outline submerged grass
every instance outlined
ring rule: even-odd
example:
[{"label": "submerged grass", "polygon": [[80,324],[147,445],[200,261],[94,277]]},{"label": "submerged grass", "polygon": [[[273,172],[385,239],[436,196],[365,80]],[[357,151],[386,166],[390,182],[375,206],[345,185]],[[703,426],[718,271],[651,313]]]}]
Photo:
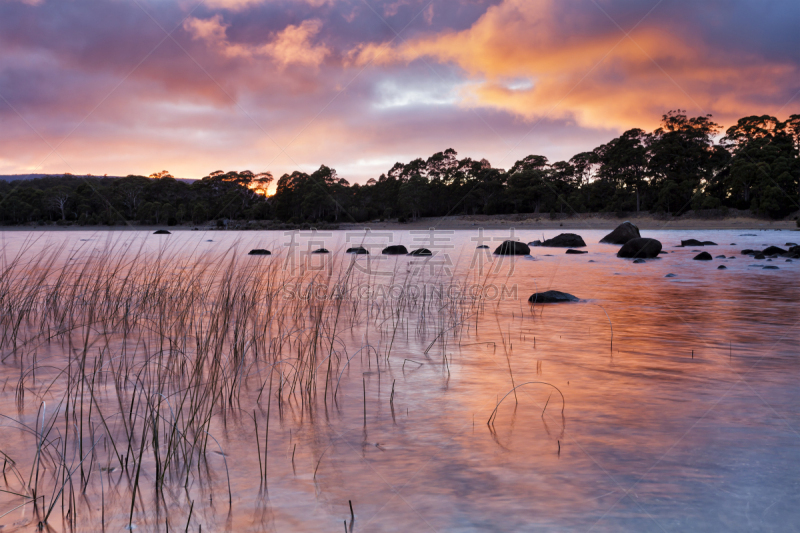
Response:
[{"label": "submerged grass", "polygon": [[[214,255],[185,249],[149,251],[126,242],[109,240],[101,249],[57,247],[38,253],[28,242],[15,257],[3,257],[0,269],[0,362],[19,373],[15,389],[17,415],[1,414],[31,445],[23,449],[2,449],[4,494],[18,501],[6,514],[29,504],[39,529],[58,527],[54,519],[60,507],[61,530],[74,530],[86,524],[157,529],[204,519],[203,506],[221,493],[229,512],[236,502],[226,452],[215,435],[251,416],[259,485],[267,490],[271,415],[314,418],[319,410],[339,409],[339,384],[354,357],[379,371],[393,362],[392,347],[402,340],[416,339],[427,346],[420,355],[435,364],[428,354],[437,343],[441,344],[443,370],[449,371],[447,342],[462,344],[462,338],[476,330],[485,305],[480,296],[453,299],[444,291],[421,294],[403,291],[388,297],[363,299],[358,291],[384,281],[358,267],[359,258],[349,257],[319,273],[306,268],[284,269],[279,254],[270,260],[245,256],[236,246]],[[390,283],[408,288],[421,280],[422,273],[396,270]],[[356,350],[349,347],[355,331],[364,339]],[[366,382],[363,383],[364,428],[367,424]],[[389,400],[394,413],[395,382]],[[444,279],[425,279],[444,286]],[[316,462],[316,477],[324,450]]]}]

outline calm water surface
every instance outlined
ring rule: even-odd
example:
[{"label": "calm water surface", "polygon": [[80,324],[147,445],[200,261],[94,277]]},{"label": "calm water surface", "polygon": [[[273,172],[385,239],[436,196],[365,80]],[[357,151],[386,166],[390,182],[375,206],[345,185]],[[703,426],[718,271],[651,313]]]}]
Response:
[{"label": "calm water surface", "polygon": [[[139,232],[1,233],[5,262],[21,252],[32,279],[43,253],[65,247],[57,260],[79,262],[125,244],[133,253],[185,258],[174,270],[199,262],[213,263],[227,249],[242,257],[251,248],[269,248],[274,256],[242,260],[335,273],[350,265],[343,248],[360,243],[399,243],[438,251],[428,262],[410,257],[358,258],[357,279],[364,284],[359,324],[337,333],[337,402],[323,401],[321,380],[314,408],[286,401],[281,412],[271,406],[266,492],[259,489],[259,460],[250,413],[257,408],[262,442],[267,393],[256,401],[263,379],[244,383],[240,411],[215,415],[208,426],[221,452],[209,453],[210,485],[182,496],[180,483],[171,489],[171,528],[210,531],[551,531],[791,531],[800,529],[800,327],[800,260],[755,261],[740,251],[800,241],[800,233],[783,231],[643,231],[643,236],[659,239],[668,253],[640,265],[614,257],[618,247],[597,243],[607,231],[581,230],[589,254],[567,255],[559,248],[532,248],[532,256],[499,261],[475,249],[479,230],[428,235],[398,231],[362,236],[340,231],[291,237],[281,232],[177,232],[166,237]],[[0,449],[30,472],[37,440],[18,428],[20,420],[33,427],[42,401],[58,404],[58,387],[45,391],[40,381],[28,382],[24,408],[18,409],[19,361],[6,346],[0,373]],[[107,531],[122,531],[129,521],[128,481],[106,471],[103,488],[93,479],[85,496],[77,497],[78,531],[99,531],[102,497]],[[478,291],[485,300],[455,317],[453,305],[440,312],[401,309],[390,304],[401,287],[428,299],[427,290],[450,290],[451,299],[467,299],[466,290]],[[64,366],[66,343],[38,347],[39,373],[53,375]],[[1,531],[33,530],[37,523],[30,504],[0,517]],[[580,303],[529,307],[529,294],[551,288],[581,297]],[[132,521],[140,530],[165,531],[147,500]],[[23,503],[19,497],[1,494],[0,516]],[[718,246],[702,248],[675,247],[688,238],[718,242]],[[707,262],[693,261],[696,249],[728,257]],[[333,252],[327,260],[304,253],[322,245]],[[229,509],[223,457],[228,464],[233,502]],[[541,238],[541,232],[519,231],[521,241]],[[483,237],[503,239],[508,231],[486,231]],[[103,451],[93,468],[101,468],[110,452]],[[109,412],[116,408],[108,395],[101,404]],[[144,468],[143,479],[152,482],[155,470]],[[59,511],[54,530],[66,530]],[[491,424],[486,424],[500,399],[504,398]]]}]

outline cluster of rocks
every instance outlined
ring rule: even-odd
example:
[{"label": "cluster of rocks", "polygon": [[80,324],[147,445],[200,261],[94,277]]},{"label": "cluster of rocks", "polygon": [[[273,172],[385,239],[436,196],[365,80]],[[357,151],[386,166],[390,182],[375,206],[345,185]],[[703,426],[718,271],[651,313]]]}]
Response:
[{"label": "cluster of rocks", "polygon": [[[399,255],[422,256],[432,256],[433,254],[429,249],[423,248],[418,249],[408,252],[405,246],[401,245],[393,245],[383,249],[382,253],[386,255]],[[358,255],[368,255],[369,251],[365,248],[361,246],[351,247],[346,250],[346,253]],[[248,255],[271,255],[271,251],[264,249],[253,249],[248,252]],[[331,252],[325,248],[320,248],[310,252],[313,254],[327,254]]]},{"label": "cluster of rocks", "polygon": [[775,246],[770,246],[762,250],[743,249],[741,253],[744,255],[749,255],[758,260],[770,258],[774,259],[775,258],[782,257],[789,260],[794,259],[800,259],[800,246],[793,243],[788,243],[793,245],[788,250]]},{"label": "cluster of rocks", "polygon": [[661,242],[655,239],[641,237],[639,228],[627,220],[599,241],[602,243],[622,245],[617,254],[618,257],[635,259],[634,263],[644,263],[644,259],[657,257],[662,252],[662,246]]}]

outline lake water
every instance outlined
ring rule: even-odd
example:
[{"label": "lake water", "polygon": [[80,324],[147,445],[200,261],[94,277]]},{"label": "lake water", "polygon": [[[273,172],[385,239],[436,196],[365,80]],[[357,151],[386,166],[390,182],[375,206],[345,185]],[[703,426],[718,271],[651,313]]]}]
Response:
[{"label": "lake water", "polygon": [[[534,247],[530,257],[498,258],[475,248],[484,242],[493,249],[505,238],[542,239],[541,231],[450,231],[446,232],[218,232],[180,231],[164,236],[140,232],[0,232],[4,272],[0,280],[3,342],[0,371],[0,449],[16,466],[16,474],[8,466],[0,502],[0,531],[32,531],[50,506],[49,526],[57,531],[144,530],[235,531],[788,531],[800,529],[800,287],[800,260],[755,260],[740,251],[800,241],[796,231],[642,231],[661,242],[668,253],[639,265],[615,256],[618,247],[597,242],[607,231],[581,230],[589,254],[567,255],[563,249]],[[551,289],[575,294],[581,302],[529,306],[530,293]],[[432,259],[379,255],[381,246],[398,243],[436,251]],[[680,239],[714,240],[719,246],[680,248]],[[345,255],[345,247],[371,246],[371,256]],[[35,513],[30,498],[32,484],[45,496]],[[727,259],[692,261],[699,249]],[[270,248],[272,256],[246,256],[251,248]],[[267,420],[266,484],[262,474]],[[208,418],[193,421],[192,404]],[[324,245],[331,255],[307,253]],[[170,449],[169,435],[181,443]]]}]

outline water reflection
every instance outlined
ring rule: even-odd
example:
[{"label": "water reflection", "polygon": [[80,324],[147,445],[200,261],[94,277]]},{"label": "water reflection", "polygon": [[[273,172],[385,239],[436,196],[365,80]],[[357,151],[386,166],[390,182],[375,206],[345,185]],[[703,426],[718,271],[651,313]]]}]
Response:
[{"label": "water reflection", "polygon": [[[132,521],[143,531],[181,528],[238,531],[351,529],[355,531],[782,530],[800,519],[794,485],[798,475],[798,310],[797,263],[781,265],[779,272],[749,269],[739,250],[790,241],[779,231],[743,236],[739,231],[649,231],[670,253],[641,265],[614,257],[617,247],[597,243],[605,232],[582,231],[589,255],[566,255],[557,249],[533,248],[533,261],[520,257],[502,261],[475,249],[474,232],[459,231],[431,258],[343,256],[346,246],[371,243],[340,232],[304,239],[279,233],[175,232],[166,243],[143,234],[92,234],[73,232],[35,238],[20,232],[4,234],[4,265],[23,254],[5,283],[53,283],[70,257],[76,273],[100,254],[117,266],[119,284],[132,256],[145,254],[149,259],[130,286],[140,299],[147,282],[162,291],[193,287],[182,271],[202,282],[191,310],[197,327],[218,314],[220,280],[242,269],[262,274],[259,283],[285,307],[243,299],[265,322],[241,327],[242,340],[228,337],[220,361],[221,399],[204,426],[207,450],[189,465],[186,485],[172,477],[158,496],[159,460],[148,450],[139,473],[141,486]],[[107,432],[96,414],[79,417],[99,440],[82,439],[93,477],[65,506],[73,512],[63,521],[59,502],[50,526],[56,530],[97,531],[98,520],[117,531],[130,522],[133,470],[123,471],[107,435],[136,437],[135,453],[149,436],[125,427],[125,412],[144,408],[133,391],[166,364],[177,373],[186,372],[182,350],[198,349],[174,335],[163,346],[161,331],[176,332],[158,316],[183,316],[174,309],[154,307],[123,340],[124,321],[115,329],[73,323],[74,336],[40,331],[58,314],[44,302],[54,315],[25,317],[15,351],[9,324],[4,322],[0,449],[16,462],[21,482],[7,466],[7,490],[23,490],[35,468],[43,399],[49,412],[73,418],[75,408],[61,403],[67,355],[91,346],[88,366],[129,364],[121,373],[97,374],[97,399],[85,396],[77,401],[107,414]],[[739,244],[715,246],[712,254],[739,257],[698,263],[689,248],[673,248],[684,238]],[[585,301],[576,304],[528,306],[527,295],[550,288],[571,293]],[[0,518],[8,531],[36,526],[31,504]],[[167,404],[161,405],[160,431],[177,427],[179,386]],[[366,287],[352,306],[336,290],[345,272],[349,283]],[[47,438],[71,445],[81,433],[72,422]],[[415,245],[419,235],[393,231],[392,243]],[[0,515],[25,500],[3,493]],[[113,374],[130,378],[121,405]],[[68,457],[80,488],[80,449]],[[143,363],[136,354],[164,352],[165,360]],[[271,249],[271,257],[242,257],[252,248]],[[203,331],[187,328],[182,339],[203,338]],[[311,256],[308,250],[324,245],[332,254]],[[318,341],[308,342],[315,323],[322,322]],[[236,341],[247,357],[234,364]],[[48,505],[58,482],[44,486]],[[253,337],[258,326],[268,330],[264,337]],[[59,462],[49,458],[47,477]],[[88,294],[68,293],[78,302]]]}]

